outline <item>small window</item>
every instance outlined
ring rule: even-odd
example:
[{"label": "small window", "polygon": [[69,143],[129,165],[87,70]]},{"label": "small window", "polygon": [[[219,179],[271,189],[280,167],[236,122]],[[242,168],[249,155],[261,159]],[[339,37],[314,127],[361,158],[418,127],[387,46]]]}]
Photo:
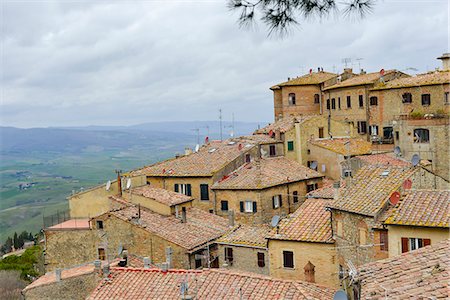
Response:
[{"label": "small window", "polygon": [[227,211],[229,210],[228,205],[228,201],[224,200],[223,200],[221,202],[221,211]]},{"label": "small window", "polygon": [[298,191],[293,191],[293,201],[294,203],[298,203],[299,199],[298,195]]},{"label": "small window", "polygon": [[282,196],[280,195],[276,195],[272,197],[273,207],[273,209],[276,209],[282,206]]},{"label": "small window", "polygon": [[346,101],[347,99],[346,103],[347,101],[347,108],[351,108],[351,96],[347,96]]},{"label": "small window", "polygon": [[319,135],[318,133],[319,137],[320,138],[324,138],[324,128],[323,127],[319,127]]},{"label": "small window", "polygon": [[420,248],[430,245],[431,245],[431,240],[429,239],[415,238],[406,238],[402,237],[401,240],[402,249],[402,253],[403,253],[419,249]]},{"label": "small window", "polygon": [[275,145],[270,145],[269,148],[269,155],[272,156],[276,156],[276,149]]},{"label": "small window", "polygon": [[395,131],[395,137],[398,142],[399,140],[399,131]]},{"label": "small window", "polygon": [[450,104],[449,93],[450,92],[444,92],[444,105],[448,105]]},{"label": "small window", "polygon": [[202,267],[202,260],[197,258],[196,260],[195,258],[195,269],[198,269]]},{"label": "small window", "polygon": [[352,175],[352,171],[350,170],[343,170],[343,175],[344,179],[346,177],[351,177]]},{"label": "small window", "polygon": [[318,184],[316,183],[312,184],[308,184],[307,187],[307,191],[308,193],[314,190],[318,189]]},{"label": "small window", "polygon": [[315,94],[314,97],[314,102],[315,104],[319,104],[320,102],[320,95],[319,94]]},{"label": "small window", "polygon": [[294,151],[294,141],[288,141],[287,144],[288,151]]},{"label": "small window", "polygon": [[200,199],[206,201],[210,200],[209,199],[209,191],[208,184],[200,184],[200,189],[201,195]]},{"label": "small window", "polygon": [[175,184],[174,186],[174,190],[175,192],[183,194],[188,196],[192,196],[191,185],[192,184]]},{"label": "small window", "polygon": [[332,98],[331,101],[331,107],[334,111],[336,108],[336,102],[335,98]]},{"label": "small window", "polygon": [[251,155],[250,154],[246,154],[245,157],[245,161],[246,163],[250,163],[251,161]]},{"label": "small window", "polygon": [[414,130],[414,143],[429,143],[429,130],[427,129],[420,128]]},{"label": "small window", "polygon": [[338,97],[338,109],[341,110],[341,99],[342,98]]},{"label": "small window", "polygon": [[230,247],[226,247],[224,248],[225,256],[225,260],[227,261],[229,265],[232,265],[233,263],[233,249]]},{"label": "small window", "polygon": [[369,128],[369,134],[372,135],[378,135],[378,126],[376,125],[370,125]]},{"label": "small window", "polygon": [[241,201],[240,204],[240,212],[253,213],[251,212],[256,213],[257,211],[257,202],[246,200],[248,201]]},{"label": "small window", "polygon": [[321,171],[323,173],[327,172],[326,171],[326,165],[324,164],[322,164]]},{"label": "small window", "polygon": [[257,256],[258,267],[265,267],[265,254],[260,252],[259,253],[258,251]]},{"label": "small window", "polygon": [[367,125],[366,121],[358,121],[357,124],[358,133],[361,134],[366,134],[367,132]]},{"label": "small window", "polygon": [[389,250],[388,245],[388,231],[386,230],[381,230],[380,233],[380,250],[383,251],[387,251]]},{"label": "small window", "polygon": [[429,94],[422,94],[422,106],[429,106],[431,103],[431,95]]},{"label": "small window", "polygon": [[402,96],[402,103],[412,103],[412,94],[410,93],[403,93]]},{"label": "small window", "polygon": [[359,101],[359,108],[363,108],[364,106],[364,100],[363,95],[359,95],[359,99],[358,97]]},{"label": "small window", "polygon": [[296,97],[295,93],[291,93],[288,95],[288,99],[289,105],[296,105]]},{"label": "small window", "polygon": [[288,268],[294,268],[294,253],[291,251],[283,251],[283,267]]},{"label": "small window", "polygon": [[105,249],[103,248],[98,248],[98,259],[101,260],[106,260]]},{"label": "small window", "polygon": [[373,106],[377,106],[378,104],[378,98],[376,96],[372,96],[371,98],[370,96],[369,102],[370,100],[370,105]]},{"label": "small window", "polygon": [[329,110],[330,110],[330,99],[327,99],[326,104],[326,109]]},{"label": "small window", "polygon": [[383,138],[387,140],[391,140],[393,137],[393,127],[389,127],[391,126],[387,127],[383,127]]},{"label": "small window", "polygon": [[97,219],[96,224],[97,229],[103,229],[104,228],[103,223],[103,221],[99,220],[98,221]]}]

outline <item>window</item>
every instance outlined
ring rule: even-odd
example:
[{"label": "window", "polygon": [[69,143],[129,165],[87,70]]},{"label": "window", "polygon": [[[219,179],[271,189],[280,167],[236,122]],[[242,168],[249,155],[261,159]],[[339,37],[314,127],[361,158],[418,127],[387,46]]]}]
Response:
[{"label": "window", "polygon": [[327,99],[326,104],[326,109],[329,110],[330,110],[330,99]]},{"label": "window", "polygon": [[276,154],[276,149],[275,145],[270,145],[269,148],[269,155],[271,156],[275,156]]},{"label": "window", "polygon": [[293,191],[293,202],[296,203],[299,201],[298,195],[298,191]]},{"label": "window", "polygon": [[331,101],[331,107],[333,110],[336,109],[336,102],[335,98],[332,98]]},{"label": "window", "polygon": [[367,132],[367,125],[366,121],[358,121],[357,124],[357,129],[359,134],[366,134]]},{"label": "window", "polygon": [[429,130],[427,129],[420,128],[414,130],[414,143],[428,143],[429,141]]},{"label": "window", "polygon": [[308,184],[307,187],[307,192],[310,192],[314,190],[318,189],[318,184],[316,183],[312,184]]},{"label": "window", "polygon": [[319,127],[319,135],[318,133],[319,137],[320,138],[324,138],[324,128],[323,127]]},{"label": "window", "polygon": [[412,94],[410,93],[403,93],[402,96],[402,103],[412,103]]},{"label": "window", "polygon": [[265,254],[260,252],[259,253],[258,251],[257,256],[258,267],[265,267]]},{"label": "window", "polygon": [[245,161],[246,163],[250,163],[251,161],[251,155],[250,154],[246,154],[245,157]]},{"label": "window", "polygon": [[350,170],[343,170],[343,177],[351,177],[352,175],[352,171]]},{"label": "window", "polygon": [[315,104],[319,104],[320,102],[320,95],[319,94],[315,94],[314,97],[314,102]]},{"label": "window", "polygon": [[399,131],[396,131],[395,133],[395,137],[398,142],[399,139]]},{"label": "window", "polygon": [[393,137],[393,127],[383,127],[383,138],[386,139],[392,139]]},{"label": "window", "polygon": [[378,98],[376,96],[372,96],[371,98],[370,96],[369,102],[370,100],[370,105],[373,106],[377,106],[378,104]]},{"label": "window", "polygon": [[203,200],[207,200],[205,201],[209,200],[209,191],[208,184],[200,184],[200,199]]},{"label": "window", "polygon": [[449,92],[444,92],[444,105],[449,105],[450,103],[449,96]]},{"label": "window", "polygon": [[282,196],[280,195],[276,195],[272,197],[273,207],[273,209],[276,209],[282,206]]},{"label": "window", "polygon": [[241,201],[240,204],[240,212],[253,213],[257,212],[257,204],[258,203],[247,200],[248,201]]},{"label": "window", "polygon": [[341,110],[341,100],[339,96],[338,99],[338,109]]},{"label": "window", "polygon": [[291,251],[283,251],[283,264],[284,268],[294,268],[294,253]]},{"label": "window", "polygon": [[422,106],[429,106],[431,103],[431,98],[430,94],[423,94],[421,95],[422,101]]},{"label": "window", "polygon": [[197,258],[196,260],[195,258],[195,269],[201,268],[202,266],[202,260]]},{"label": "window", "polygon": [[359,108],[363,108],[364,106],[364,102],[363,95],[359,95]]},{"label": "window", "polygon": [[388,231],[386,230],[381,230],[380,233],[380,250],[384,251],[388,251]]},{"label": "window", "polygon": [[225,260],[229,263],[227,264],[232,265],[233,261],[233,249],[229,247],[225,247],[224,249],[225,255]]},{"label": "window", "polygon": [[288,101],[289,105],[295,105],[296,103],[296,95],[294,93],[290,93],[288,96]]},{"label": "window", "polygon": [[174,190],[175,192],[183,194],[188,196],[192,196],[191,185],[192,184],[175,184],[174,186]]},{"label": "window", "polygon": [[96,224],[97,229],[103,229],[104,228],[103,223],[103,221],[99,220],[98,221],[97,219]]},{"label": "window", "polygon": [[287,144],[288,151],[293,151],[294,149],[294,141],[288,141]]},{"label": "window", "polygon": [[378,126],[376,125],[370,125],[369,128],[369,134],[372,135],[378,135]]},{"label": "window", "polygon": [[403,253],[415,250],[432,244],[430,239],[414,238],[407,238],[403,237],[401,238],[402,250],[401,248],[402,253]]},{"label": "window", "polygon": [[228,211],[229,207],[228,209],[228,201],[224,200],[222,200],[221,203],[221,211]]},{"label": "window", "polygon": [[351,96],[347,96],[347,108],[351,108]]},{"label": "window", "polygon": [[101,260],[106,260],[105,249],[103,248],[98,248],[98,259]]}]

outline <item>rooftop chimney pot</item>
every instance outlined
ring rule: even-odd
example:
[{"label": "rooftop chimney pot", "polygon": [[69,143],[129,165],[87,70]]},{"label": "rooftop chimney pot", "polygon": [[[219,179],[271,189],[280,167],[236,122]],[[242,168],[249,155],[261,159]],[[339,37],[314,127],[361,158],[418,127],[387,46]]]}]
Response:
[{"label": "rooftop chimney pot", "polygon": [[145,269],[149,269],[150,267],[151,262],[149,257],[144,257],[143,260],[144,267]]}]

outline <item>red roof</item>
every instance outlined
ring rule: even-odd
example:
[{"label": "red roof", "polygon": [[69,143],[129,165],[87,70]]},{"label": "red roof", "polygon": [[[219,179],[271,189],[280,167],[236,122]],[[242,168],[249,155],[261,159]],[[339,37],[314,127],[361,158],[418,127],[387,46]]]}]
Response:
[{"label": "red roof", "polygon": [[90,228],[89,219],[71,219],[58,224],[57,224],[47,228],[47,230],[49,229],[53,230],[54,229],[58,230],[59,229],[88,229]]}]

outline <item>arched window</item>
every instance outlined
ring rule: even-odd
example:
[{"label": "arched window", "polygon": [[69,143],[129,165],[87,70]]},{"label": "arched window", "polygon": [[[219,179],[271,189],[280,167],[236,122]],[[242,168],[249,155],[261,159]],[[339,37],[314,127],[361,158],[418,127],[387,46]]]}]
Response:
[{"label": "arched window", "polygon": [[429,131],[428,129],[420,128],[414,130],[414,142],[417,143],[428,143],[429,141]]},{"label": "arched window", "polygon": [[295,93],[291,93],[288,95],[288,99],[289,105],[296,105],[296,97]]}]

